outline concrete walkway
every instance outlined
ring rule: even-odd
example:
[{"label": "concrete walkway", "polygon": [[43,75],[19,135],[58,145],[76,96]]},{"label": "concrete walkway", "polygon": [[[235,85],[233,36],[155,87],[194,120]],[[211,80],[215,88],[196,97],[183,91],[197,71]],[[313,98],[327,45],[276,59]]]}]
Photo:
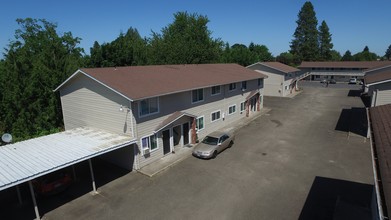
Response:
[{"label": "concrete walkway", "polygon": [[[194,146],[190,145],[186,145],[188,146],[180,147],[175,149],[175,153],[172,153],[148,165],[141,168],[138,172],[147,176],[152,177],[157,174],[171,167],[192,155],[192,151]],[[244,118],[244,119],[234,123],[231,123],[224,127],[222,130],[226,132],[235,133],[235,131],[246,125],[250,122],[263,115],[269,112],[272,109],[266,108],[262,108],[260,113],[256,114],[256,115]]]}]

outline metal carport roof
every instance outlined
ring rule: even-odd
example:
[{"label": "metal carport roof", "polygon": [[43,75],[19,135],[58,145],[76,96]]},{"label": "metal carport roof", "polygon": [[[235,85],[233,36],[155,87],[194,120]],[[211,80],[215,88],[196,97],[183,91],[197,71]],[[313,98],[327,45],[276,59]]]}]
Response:
[{"label": "metal carport roof", "polygon": [[129,145],[136,142],[130,136],[120,135],[97,129],[85,127],[86,128],[79,128],[15,143],[0,147],[0,191],[19,184],[29,181],[38,177],[69,166],[97,156]]}]

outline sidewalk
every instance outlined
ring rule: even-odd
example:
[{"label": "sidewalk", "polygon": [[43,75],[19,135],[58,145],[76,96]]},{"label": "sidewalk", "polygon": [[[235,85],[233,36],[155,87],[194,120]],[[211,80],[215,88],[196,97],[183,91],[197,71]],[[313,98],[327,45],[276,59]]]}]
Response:
[{"label": "sidewalk", "polygon": [[[141,168],[138,172],[147,176],[152,177],[157,174],[171,167],[192,155],[193,145],[187,145],[189,146],[179,147],[175,149],[175,153],[172,153],[148,165]],[[260,113],[252,117],[245,118],[237,122],[231,123],[226,126],[221,130],[234,133],[237,130],[246,125],[250,122],[263,115],[268,113],[272,109],[263,108]]]}]

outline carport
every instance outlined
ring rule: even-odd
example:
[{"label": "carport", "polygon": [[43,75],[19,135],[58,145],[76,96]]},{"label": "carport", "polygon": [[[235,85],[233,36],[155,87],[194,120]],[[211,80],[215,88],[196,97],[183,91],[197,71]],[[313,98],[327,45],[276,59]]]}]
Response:
[{"label": "carport", "polygon": [[136,141],[128,136],[115,134],[97,129],[93,128],[78,128],[62,132],[11,144],[0,147],[0,191],[4,190],[11,187],[16,186],[19,200],[21,200],[18,185],[27,182],[31,193],[36,219],[40,219],[40,216],[32,184],[32,180],[36,178],[78,163],[83,161],[88,160],[91,174],[93,192],[96,192],[96,188],[91,160],[91,158],[134,144]]}]

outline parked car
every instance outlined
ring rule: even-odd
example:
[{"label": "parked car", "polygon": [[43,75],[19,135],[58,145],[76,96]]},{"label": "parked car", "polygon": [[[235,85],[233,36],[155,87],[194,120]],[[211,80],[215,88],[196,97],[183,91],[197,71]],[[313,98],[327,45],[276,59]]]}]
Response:
[{"label": "parked car", "polygon": [[323,79],[319,82],[322,83],[327,83],[328,80],[327,79]]},{"label": "parked car", "polygon": [[49,195],[53,195],[61,192],[68,188],[71,184],[72,182],[72,178],[70,174],[68,172],[64,171],[59,171],[49,174],[48,174],[33,181],[34,188],[37,194],[40,195],[48,196]]},{"label": "parked car", "polygon": [[349,84],[357,84],[357,79],[356,78],[352,78],[349,80]]},{"label": "parked car", "polygon": [[204,158],[206,159],[210,158],[214,158],[223,150],[232,146],[234,142],[234,135],[227,133],[216,131],[208,135],[195,147],[193,151],[193,155],[200,158]]},{"label": "parked car", "polygon": [[330,79],[329,82],[329,84],[336,84],[336,80],[334,79]]}]

